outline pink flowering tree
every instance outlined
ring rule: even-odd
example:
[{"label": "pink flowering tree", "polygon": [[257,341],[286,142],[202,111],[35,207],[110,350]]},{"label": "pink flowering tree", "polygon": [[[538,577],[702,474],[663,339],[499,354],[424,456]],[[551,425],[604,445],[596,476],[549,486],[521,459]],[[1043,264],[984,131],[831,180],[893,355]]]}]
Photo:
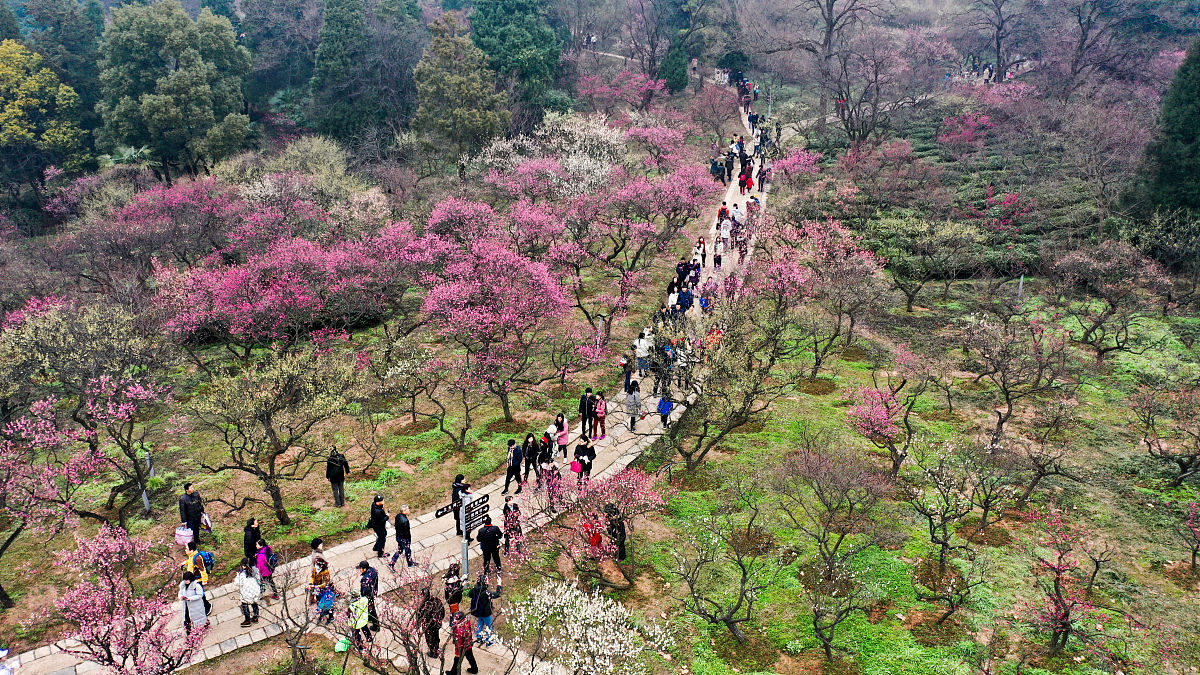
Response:
[{"label": "pink flowering tree", "polygon": [[946,212],[954,196],[942,182],[940,168],[920,158],[913,150],[911,141],[901,140],[876,145],[860,144],[853,147],[840,157],[837,164],[839,173],[858,188],[856,216],[864,224],[879,208],[896,207],[918,208],[927,213],[938,214]]},{"label": "pink flowering tree", "polygon": [[975,222],[986,238],[985,263],[996,277],[996,286],[1012,280],[1029,271],[1035,256],[1024,241],[1025,235],[1033,233],[1037,226],[1033,215],[1036,204],[1033,199],[1024,197],[1019,193],[996,194],[994,187],[989,186],[983,205],[970,207],[967,217]]},{"label": "pink flowering tree", "polygon": [[711,133],[719,147],[725,137],[723,133],[728,125],[739,118],[739,100],[734,89],[722,86],[711,86],[703,89],[694,96],[688,106],[687,111],[693,123]]},{"label": "pink flowering tree", "polygon": [[934,379],[933,368],[927,359],[914,353],[906,345],[900,344],[894,351],[895,369],[882,374],[878,370],[873,373],[874,386],[857,388],[853,393],[854,403],[847,412],[847,420],[855,431],[881,449],[887,450],[892,463],[891,477],[897,477],[915,439],[911,415],[922,394],[926,391]]},{"label": "pink flowering tree", "polygon": [[772,169],[782,175],[789,185],[796,185],[806,176],[816,175],[820,172],[819,163],[823,155],[798,148],[794,148],[784,157],[773,162]]},{"label": "pink flowering tree", "polygon": [[484,239],[470,244],[429,287],[423,307],[438,335],[461,349],[458,366],[464,373],[469,373],[500,401],[506,421],[514,421],[511,402],[517,392],[531,393],[538,385],[556,376],[546,356],[550,350],[573,348],[557,344],[565,335],[559,329],[569,314],[570,304],[562,286],[553,278],[547,265],[525,258],[498,240]]},{"label": "pink flowering tree", "polygon": [[[55,412],[56,399],[46,399],[31,404],[29,414],[9,422],[0,432],[0,512],[4,514],[3,539],[0,543],[0,559],[23,533],[35,533],[49,539],[75,525],[81,516],[103,523],[108,521],[105,517],[83,507],[79,500],[79,493],[86,483],[99,477],[105,466],[105,456],[89,449],[79,432],[62,428]],[[0,606],[11,609],[14,605],[8,594],[0,586]]]},{"label": "pink flowering tree", "polygon": [[54,560],[78,581],[55,601],[56,612],[69,627],[65,637],[73,641],[64,651],[79,658],[98,664],[114,675],[167,675],[188,662],[200,648],[206,630],[198,629],[185,636],[175,605],[176,587],[172,582],[176,575],[173,562],[148,542],[132,538],[121,528],[104,526],[97,535],[89,537],[77,536],[76,548],[58,552]]},{"label": "pink flowering tree", "polygon": [[[522,502],[525,521],[524,550],[518,557],[534,573],[556,580],[566,580],[556,562],[561,557],[569,562],[572,572],[579,578],[606,588],[631,589],[636,577],[636,565],[633,561],[632,532],[638,519],[661,510],[666,504],[670,491],[661,487],[655,475],[634,469],[626,469],[607,477],[597,477],[577,484],[576,475],[568,472],[557,481],[543,480]],[[620,572],[622,578],[614,579],[604,571],[610,563]],[[546,523],[533,530],[528,523]]]},{"label": "pink flowering tree", "polygon": [[595,111],[604,113],[606,117],[612,117],[622,107],[637,110],[647,110],[655,99],[667,95],[665,80],[652,78],[640,72],[623,70],[609,78],[593,75],[581,77],[579,84],[579,97],[589,103]]}]

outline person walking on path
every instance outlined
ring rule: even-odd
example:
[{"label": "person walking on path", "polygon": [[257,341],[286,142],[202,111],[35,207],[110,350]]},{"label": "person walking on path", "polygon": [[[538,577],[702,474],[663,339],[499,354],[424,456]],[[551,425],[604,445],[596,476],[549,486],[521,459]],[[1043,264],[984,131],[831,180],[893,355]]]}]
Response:
[{"label": "person walking on path", "polygon": [[635,353],[637,365],[637,373],[639,378],[645,377],[649,369],[649,359],[653,343],[643,331],[635,342]]},{"label": "person walking on path", "polygon": [[511,546],[514,542],[518,553],[522,552],[523,533],[521,523],[521,514],[519,505],[512,501],[513,496],[506,496],[502,513],[504,529],[504,552],[505,556],[509,555]]},{"label": "person walking on path", "polygon": [[725,247],[724,238],[718,238],[714,246],[714,268],[718,271],[722,269],[722,264]]},{"label": "person walking on path", "polygon": [[395,519],[395,537],[397,544],[397,548],[388,565],[393,571],[400,556],[404,555],[408,567],[415,566],[411,550],[411,525],[409,517],[410,510],[408,504],[403,504]]},{"label": "person walking on path", "polygon": [[244,529],[243,546],[243,552],[245,558],[253,559],[257,552],[257,543],[261,536],[261,528],[256,518],[249,518]]},{"label": "person walking on path", "polygon": [[384,497],[376,493],[371,509],[368,521],[368,527],[374,532],[376,539],[372,550],[374,551],[377,557],[383,558],[386,541],[386,526],[391,516],[384,507]]},{"label": "person walking on path", "polygon": [[693,249],[692,255],[694,259],[699,259],[701,267],[705,267],[707,264],[707,257],[708,249],[704,237],[699,237]]},{"label": "person walking on path", "polygon": [[444,587],[444,597],[449,609],[452,614],[458,612],[463,590],[463,581],[461,577],[461,566],[459,562],[455,562],[450,564],[443,577]]},{"label": "person walking on path", "polygon": [[350,592],[350,600],[348,608],[353,643],[360,651],[366,649],[366,643],[373,641],[372,633],[368,625],[369,621],[369,604],[367,598],[362,597],[360,592],[353,588]]},{"label": "person walking on path", "polygon": [[326,478],[330,481],[335,507],[343,507],[345,503],[344,483],[350,468],[347,459],[334,446],[327,460],[326,467]]},{"label": "person walking on path", "polygon": [[[461,500],[464,494],[470,494],[470,485],[465,482],[465,476],[462,474],[457,474],[451,487],[451,504]],[[460,537],[464,536],[461,519],[455,513],[456,535]]]},{"label": "person walking on path", "polygon": [[522,445],[522,454],[524,458],[524,475],[522,480],[522,484],[527,483],[529,479],[529,475],[532,471],[536,477],[538,472],[537,463],[537,458],[540,452],[539,442],[533,433],[528,433]]},{"label": "person walking on path", "polygon": [[521,473],[521,469],[524,457],[522,446],[518,445],[515,439],[508,440],[506,467],[506,475],[504,488],[501,494],[508,494],[512,480],[515,478],[517,482],[517,487],[516,494],[520,494],[522,486]]},{"label": "person walking on path", "polygon": [[642,413],[641,407],[640,386],[638,381],[632,381],[626,392],[626,410],[630,417],[629,427],[631,431],[636,431],[636,424]]},{"label": "person walking on path", "polygon": [[561,451],[564,461],[567,456],[567,449],[569,442],[569,427],[564,416],[561,412],[556,418],[555,425],[557,432],[557,436],[556,440],[559,451]]},{"label": "person walking on path", "polygon": [[538,453],[536,461],[537,465],[536,473],[537,479],[536,489],[541,489],[544,483],[542,472],[544,466],[548,463],[552,463],[556,447],[557,430],[552,423],[546,429],[540,441]]},{"label": "person walking on path", "polygon": [[492,600],[500,596],[499,591],[493,593],[489,591],[485,575],[481,574],[468,595],[470,599],[470,613],[476,620],[475,641],[482,643],[486,646],[494,645],[494,637],[492,629],[493,609]]},{"label": "person walking on path", "polygon": [[604,439],[606,435],[607,400],[603,391],[598,391],[596,397],[596,408],[594,428],[598,427],[599,433],[598,439]]},{"label": "person walking on path", "polygon": [[501,529],[493,524],[490,515],[483,515],[483,525],[478,531],[476,536],[481,548],[483,563],[483,575],[488,574],[490,566],[494,562],[498,578],[502,570],[501,559],[499,553],[500,544],[504,534]]},{"label": "person walking on path", "polygon": [[589,435],[593,433],[595,412],[595,397],[592,390],[589,386],[579,400],[578,411],[582,419],[581,429],[581,433]]},{"label": "person walking on path", "polygon": [[726,248],[729,247],[733,224],[728,212],[724,218],[720,218],[720,224],[719,229],[721,241]]},{"label": "person walking on path", "polygon": [[209,580],[208,572],[205,559],[205,555],[200,551],[195,541],[187,543],[188,555],[184,562],[183,567],[184,570],[192,573],[201,584],[207,584]]},{"label": "person walking on path", "polygon": [[278,600],[280,598],[278,589],[273,579],[274,568],[278,562],[278,558],[266,541],[260,538],[257,543],[258,549],[255,556],[255,563],[264,587],[270,586],[272,590],[272,599]]},{"label": "person walking on path", "polygon": [[480,672],[473,653],[473,642],[471,622],[463,612],[456,611],[451,614],[450,627],[455,655],[451,670],[445,671],[445,675],[460,675],[461,665],[464,659],[471,665],[465,672],[473,674]]},{"label": "person walking on path", "polygon": [[332,583],[328,562],[316,547],[320,546],[322,541],[318,538],[313,541],[314,545],[314,552],[312,560],[312,565],[310,573],[310,583],[308,588],[309,602],[314,603],[318,602],[321,592]]},{"label": "person walking on path", "polygon": [[205,605],[205,589],[194,574],[190,572],[184,572],[179,587],[178,598],[182,603],[183,612],[182,618],[185,634],[190,634],[193,629],[201,629],[208,625],[208,620]]},{"label": "person walking on path", "polygon": [[202,497],[190,481],[184,484],[184,494],[180,496],[178,504],[181,524],[192,530],[192,542],[199,544],[200,534],[205,509]]},{"label": "person walking on path", "polygon": [[367,599],[369,611],[368,615],[371,631],[375,633],[379,632],[380,623],[375,600],[379,590],[379,573],[364,560],[358,563],[357,568],[360,572],[359,589],[361,596]]},{"label": "person walking on path", "polygon": [[665,392],[662,396],[657,406],[657,411],[661,417],[661,425],[664,432],[669,428],[669,418],[674,405],[671,400],[669,392]]},{"label": "person walking on path", "polygon": [[623,388],[627,388],[634,372],[634,366],[636,347],[632,344],[629,349],[629,353],[622,354],[618,363],[622,370],[624,381]]},{"label": "person walking on path", "polygon": [[262,586],[257,576],[257,570],[251,563],[249,558],[243,558],[238,568],[233,584],[239,591],[240,608],[244,618],[240,626],[246,628],[259,621],[259,607],[258,602],[262,593]]},{"label": "person walking on path", "polygon": [[440,626],[445,616],[445,609],[443,603],[432,595],[430,588],[426,587],[422,591],[423,597],[416,614],[418,625],[424,636],[427,647],[426,655],[432,658],[438,658],[440,645]]},{"label": "person walking on path", "polygon": [[589,436],[583,435],[575,448],[574,457],[580,468],[577,478],[577,485],[582,486],[585,481],[590,479],[594,459],[596,458],[596,452],[594,444]]}]

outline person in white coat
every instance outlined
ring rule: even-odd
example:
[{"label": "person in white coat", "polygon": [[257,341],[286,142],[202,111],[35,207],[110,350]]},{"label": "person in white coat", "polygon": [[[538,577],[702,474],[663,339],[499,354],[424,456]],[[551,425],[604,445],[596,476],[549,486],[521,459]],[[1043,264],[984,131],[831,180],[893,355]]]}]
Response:
[{"label": "person in white coat", "polygon": [[234,586],[239,589],[240,607],[244,617],[241,627],[248,627],[259,621],[259,602],[262,592],[262,587],[256,566],[247,559],[243,558],[234,581]]},{"label": "person in white coat", "polygon": [[183,609],[183,624],[185,633],[190,633],[193,628],[202,628],[208,624],[208,620],[204,600],[205,591],[203,586],[192,572],[185,572],[179,587],[178,599],[182,601]]}]

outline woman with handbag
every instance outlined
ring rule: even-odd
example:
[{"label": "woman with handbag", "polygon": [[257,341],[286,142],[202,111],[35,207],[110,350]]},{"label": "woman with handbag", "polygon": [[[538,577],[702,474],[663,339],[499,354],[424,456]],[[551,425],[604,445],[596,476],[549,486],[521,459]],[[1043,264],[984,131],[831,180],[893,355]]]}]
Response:
[{"label": "woman with handbag", "polygon": [[589,436],[583,435],[580,439],[580,443],[576,445],[574,453],[574,460],[571,464],[571,470],[577,473],[577,486],[581,487],[586,479],[590,480],[593,460],[596,458],[596,452],[592,441]]}]

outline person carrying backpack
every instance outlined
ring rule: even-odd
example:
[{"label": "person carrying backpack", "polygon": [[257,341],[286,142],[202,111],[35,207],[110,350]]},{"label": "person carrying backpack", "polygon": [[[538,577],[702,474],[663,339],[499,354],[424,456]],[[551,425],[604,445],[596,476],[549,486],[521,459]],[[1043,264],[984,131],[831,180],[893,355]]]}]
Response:
[{"label": "person carrying backpack", "polygon": [[207,586],[209,579],[209,573],[215,563],[215,558],[212,553],[198,550],[197,543],[193,541],[187,544],[188,556],[183,565],[184,570],[193,574],[198,582]]},{"label": "person carrying backpack", "polygon": [[669,428],[669,418],[674,405],[670,398],[669,393],[664,393],[659,402],[657,408],[657,412],[660,414],[663,431]]},{"label": "person carrying backpack", "polygon": [[259,607],[258,602],[262,593],[262,586],[259,580],[256,567],[252,565],[249,558],[243,558],[238,568],[233,585],[239,590],[240,606],[244,619],[240,625],[244,628],[259,621]]},{"label": "person carrying backpack", "polygon": [[255,563],[264,587],[270,586],[272,590],[272,599],[278,600],[280,598],[278,590],[272,576],[275,568],[278,564],[279,560],[278,556],[268,544],[263,539],[259,539],[258,543],[258,550],[256,554]]},{"label": "person carrying backpack", "polygon": [[344,484],[346,476],[350,470],[348,460],[334,446],[331,451],[326,463],[326,478],[330,482],[334,500],[334,507],[343,507],[345,503],[345,495]]}]

